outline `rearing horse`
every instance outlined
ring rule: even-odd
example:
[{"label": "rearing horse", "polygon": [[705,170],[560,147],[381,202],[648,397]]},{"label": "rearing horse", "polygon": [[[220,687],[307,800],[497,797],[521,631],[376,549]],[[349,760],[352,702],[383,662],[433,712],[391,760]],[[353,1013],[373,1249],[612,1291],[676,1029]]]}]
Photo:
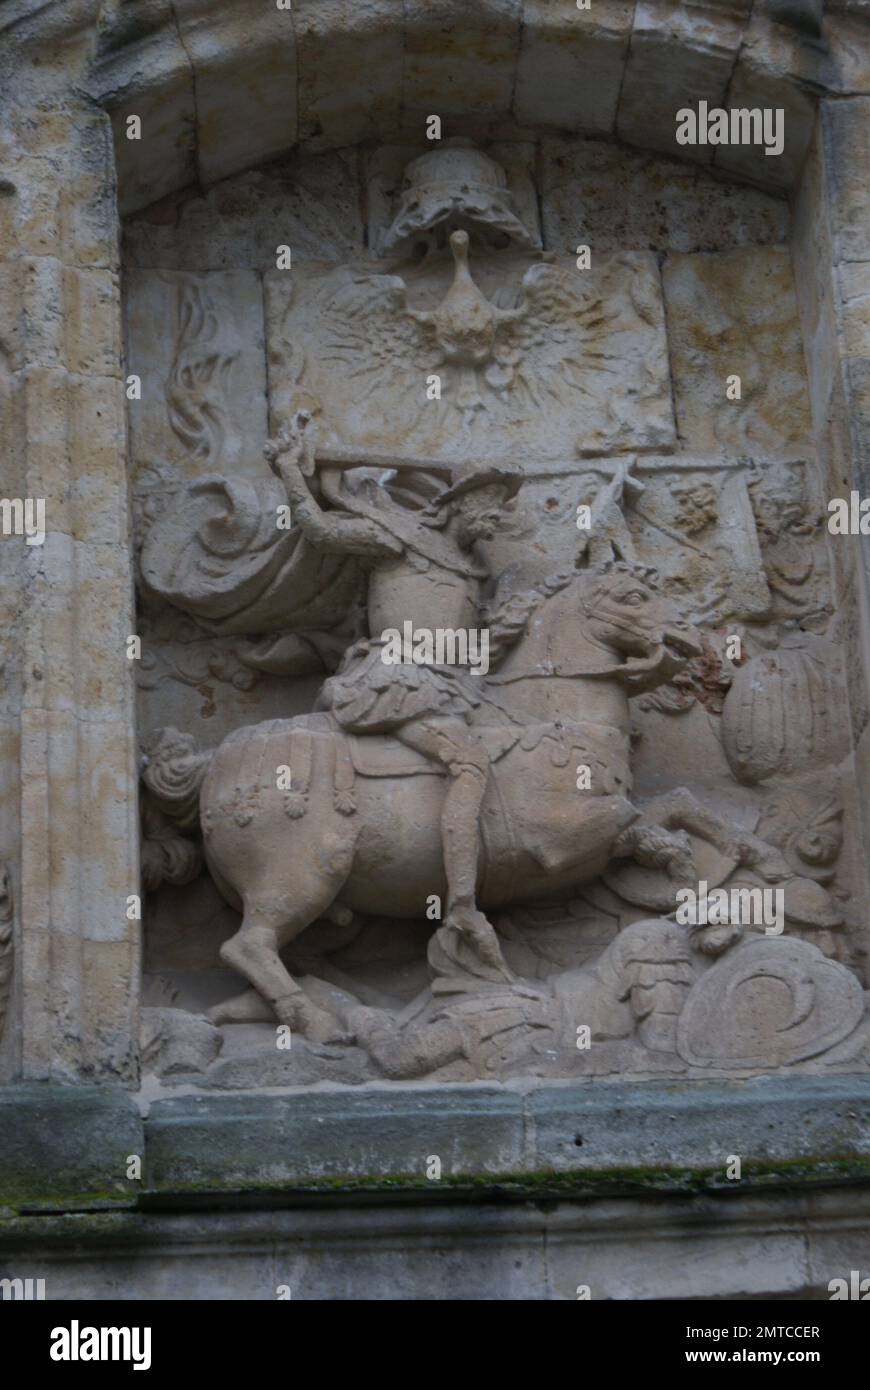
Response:
[{"label": "rearing horse", "polygon": [[[387,735],[348,736],[324,714],[247,725],[228,736],[212,754],[196,753],[191,740],[166,730],[143,776],[148,793],[161,813],[192,829],[199,803],[206,862],[220,891],[243,915],[240,928],[221,948],[221,958],[244,976],[270,1004],[277,1018],[319,1042],[341,1034],[337,1021],[311,1001],[282,963],[279,951],[320,917],[346,921],[352,912],[399,918],[423,918],[430,896],[446,892],[439,829],[444,784],[440,770]],[[512,644],[498,670],[485,683],[484,715],[492,700],[509,713],[503,724],[479,731],[492,748],[493,768],[481,814],[482,849],[478,901],[483,910],[560,897],[599,876],[616,853],[633,853],[625,833],[640,815],[630,798],[629,697],[668,680],[701,650],[698,635],[672,605],[625,565],[603,572],[572,572],[547,583],[513,609]],[[289,764],[292,791],[281,790],[275,772]]]}]

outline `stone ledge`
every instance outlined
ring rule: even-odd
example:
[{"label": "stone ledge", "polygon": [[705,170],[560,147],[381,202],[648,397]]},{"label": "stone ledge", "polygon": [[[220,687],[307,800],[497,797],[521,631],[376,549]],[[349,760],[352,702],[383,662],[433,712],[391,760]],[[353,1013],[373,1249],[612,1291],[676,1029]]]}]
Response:
[{"label": "stone ledge", "polygon": [[261,1210],[183,1213],[111,1211],[0,1220],[0,1277],[45,1278],[48,1300],[80,1300],[84,1287],[92,1299],[174,1299],[275,1301],[279,1286],[290,1286],[293,1301],[355,1299],[575,1300],[578,1283],[588,1284],[592,1299],[829,1298],[829,1280],[865,1270],[870,1217],[870,1183],[831,1192],[611,1199],[585,1203],[561,1201],[505,1205],[452,1203],[399,1208],[379,1203],[355,1209],[283,1210],[261,1203]]},{"label": "stone ledge", "polygon": [[493,1086],[328,1092],[302,1091],[280,1094],[216,1094],[176,1097],[154,1103],[146,1123],[146,1178],[149,1190],[198,1192],[214,1187],[244,1189],[291,1185],[378,1182],[394,1179],[436,1186],[425,1178],[428,1158],[438,1156],[444,1176],[518,1172],[528,1165],[523,1151],[524,1111],[522,1096]]},{"label": "stone ledge", "polygon": [[0,1210],[7,1206],[23,1212],[58,1209],[69,1210],[131,1205],[131,1183],[126,1177],[128,1155],[144,1155],[144,1136],[141,1118],[131,1094],[118,1087],[64,1087],[29,1085],[0,1088]]},{"label": "stone ledge", "polygon": [[[357,1205],[374,1199],[410,1203],[600,1199],[624,1194],[646,1197],[866,1186],[870,1180],[870,1078],[797,1076],[741,1082],[555,1084],[531,1089],[479,1085],[175,1096],[154,1102],[143,1125],[129,1093],[113,1088],[12,1087],[0,1093],[0,1207],[19,1212],[81,1211],[120,1206],[146,1211],[216,1207]],[[145,1158],[142,1185],[126,1180],[127,1156],[138,1152]],[[741,1157],[741,1182],[727,1179],[726,1166],[730,1155]],[[440,1159],[440,1178],[431,1177],[433,1158]]]},{"label": "stone ledge", "polygon": [[576,1087],[539,1089],[529,1098],[529,1115],[535,1126],[536,1167],[558,1171],[626,1165],[643,1169],[663,1166],[699,1169],[724,1169],[728,1154],[739,1155],[745,1165],[794,1164],[853,1156],[870,1164],[870,1076],[826,1076],[763,1077],[739,1083],[710,1082],[625,1084],[617,1083],[579,1092]]},{"label": "stone ledge", "polygon": [[[470,1195],[497,1187],[503,1196],[569,1191],[576,1196],[604,1189],[691,1191],[724,1185],[728,1155],[740,1155],[749,1181],[841,1181],[870,1174],[870,1077],[795,1077],[788,1079],[764,1078],[743,1083],[613,1083],[552,1085],[525,1091],[483,1086],[423,1087],[261,1095],[191,1095],[156,1101],[146,1122],[146,1187],[152,1194],[294,1190],[300,1195],[389,1189],[408,1198],[415,1191],[463,1190]],[[441,1186],[425,1175],[432,1156],[441,1158]]]}]

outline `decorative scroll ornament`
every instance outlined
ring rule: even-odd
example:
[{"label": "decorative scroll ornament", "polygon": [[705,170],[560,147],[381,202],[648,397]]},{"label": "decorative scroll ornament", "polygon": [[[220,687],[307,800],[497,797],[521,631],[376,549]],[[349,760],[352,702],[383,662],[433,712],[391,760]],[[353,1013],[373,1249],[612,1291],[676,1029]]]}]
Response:
[{"label": "decorative scroll ornament", "polygon": [[167,407],[170,425],[194,458],[207,459],[216,465],[222,452],[225,430],[222,401],[235,355],[220,354],[212,345],[218,326],[216,312],[194,279],[186,278],[179,292],[177,304],[177,345],[166,387]]}]

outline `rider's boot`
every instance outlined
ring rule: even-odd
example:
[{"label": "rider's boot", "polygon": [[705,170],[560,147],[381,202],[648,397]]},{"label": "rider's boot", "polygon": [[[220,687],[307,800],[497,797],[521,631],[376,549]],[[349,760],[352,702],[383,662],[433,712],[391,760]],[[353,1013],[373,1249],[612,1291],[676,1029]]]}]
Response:
[{"label": "rider's boot", "polygon": [[[456,765],[450,769],[451,779],[442,812],[441,826],[448,894],[444,923],[440,933],[441,941],[452,932],[456,932],[484,968],[482,973],[473,968],[471,974],[483,973],[489,978],[513,979],[512,975],[504,959],[495,929],[484,914],[475,905],[480,839],[479,816],[488,778],[488,764],[481,759],[472,763]],[[468,952],[458,952],[448,947],[448,952],[455,965],[460,965],[462,956],[467,958]]]}]

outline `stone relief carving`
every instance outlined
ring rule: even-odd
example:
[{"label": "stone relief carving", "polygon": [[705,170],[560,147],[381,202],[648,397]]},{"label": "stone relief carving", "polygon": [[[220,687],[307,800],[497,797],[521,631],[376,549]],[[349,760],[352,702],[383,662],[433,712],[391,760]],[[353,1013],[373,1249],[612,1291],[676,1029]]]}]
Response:
[{"label": "stone relief carving", "polygon": [[[354,442],[359,448],[455,459],[471,444],[481,458],[491,459],[505,430],[516,446],[555,458],[638,446],[667,449],[675,443],[660,276],[654,256],[632,252],[603,255],[591,269],[578,273],[574,260],[536,251],[536,238],[519,218],[499,166],[479,151],[455,146],[413,160],[396,216],[382,239],[383,255],[422,237],[423,260],[392,260],[389,273],[366,267],[307,267],[291,276],[269,272],[265,277],[273,410],[284,421],[301,405],[320,412],[334,434],[324,438],[325,445]],[[439,393],[423,411],[427,377],[439,377]],[[386,390],[392,399],[388,422],[376,406]],[[508,248],[492,248],[493,232]],[[575,426],[578,412],[583,420],[582,440]]]},{"label": "stone relief carving", "polygon": [[839,761],[846,751],[846,726],[838,713],[843,682],[837,671],[837,650],[822,639],[815,639],[811,645],[782,646],[775,651],[758,654],[737,671],[724,704],[722,726],[723,744],[732,772],[740,781],[761,782],[777,772],[791,773]]},{"label": "stone relief carving", "polygon": [[[654,258],[638,252],[599,257],[594,273],[546,255],[496,162],[464,144],[415,158],[376,239],[383,260],[265,274],[265,373],[272,437],[246,429],[244,450],[227,440],[236,359],[204,287],[173,280],[180,319],[165,395],[168,432],[192,460],[188,483],[151,514],[141,548],[140,597],[155,647],[139,677],[153,698],[165,681],[204,689],[221,680],[252,700],[271,679],[273,701],[212,738],[171,726],[152,730],[143,755],[144,886],[192,884],[204,866],[236,923],[218,946],[226,988],[215,998],[150,1005],[147,1058],[164,1075],[228,1068],[242,1043],[274,1071],[274,1025],[289,1024],[295,1042],[280,1075],[292,1081],[595,1075],[748,1074],[760,1067],[841,1065],[867,1048],[848,806],[844,791],[843,691],[810,458],[677,451],[660,276]],[[688,926],[677,915],[683,889],[780,895],[782,937],[729,915]],[[486,635],[486,662],[437,650],[436,635]],[[441,376],[442,398],[426,400],[426,376]]]}]

